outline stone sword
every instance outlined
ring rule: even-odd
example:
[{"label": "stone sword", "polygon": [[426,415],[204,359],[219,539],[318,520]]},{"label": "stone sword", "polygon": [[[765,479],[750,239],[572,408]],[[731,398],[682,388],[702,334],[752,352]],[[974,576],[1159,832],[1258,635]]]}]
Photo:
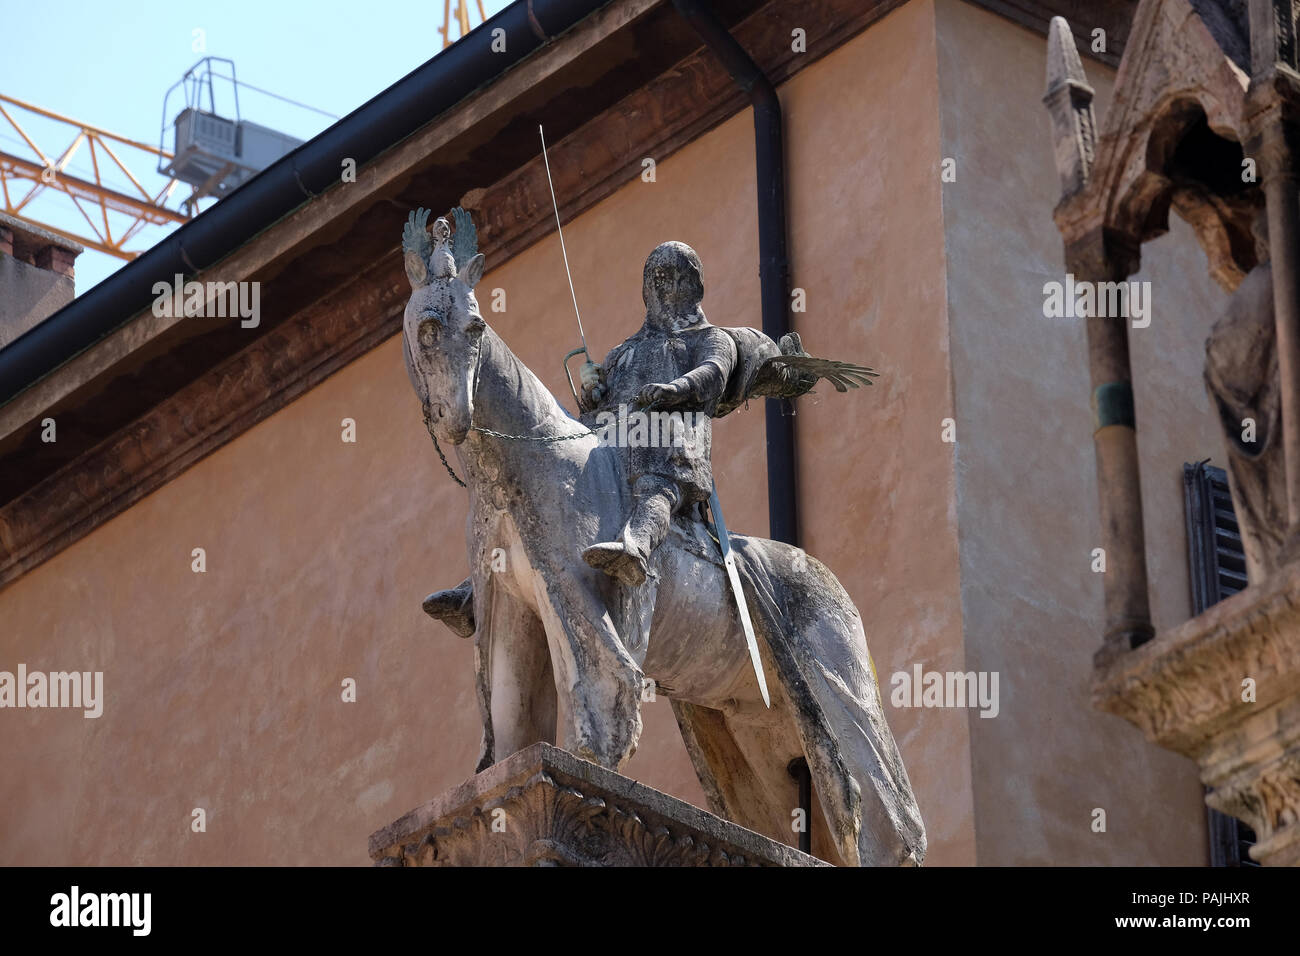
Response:
[{"label": "stone sword", "polygon": [[745,636],[752,665],[754,669],[765,705],[770,708],[770,697],[758,649],[754,630],[739,576],[717,493],[715,483],[710,496],[710,509],[716,530],[726,572],[737,607]]}]

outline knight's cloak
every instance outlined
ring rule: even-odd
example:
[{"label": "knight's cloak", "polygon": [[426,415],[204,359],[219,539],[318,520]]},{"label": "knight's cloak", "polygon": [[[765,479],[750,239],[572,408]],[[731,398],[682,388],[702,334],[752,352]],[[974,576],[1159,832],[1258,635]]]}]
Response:
[{"label": "knight's cloak", "polygon": [[[731,541],[769,682],[790,701],[800,741],[836,852],[849,865],[919,865],[925,857],[926,839],[921,815],[900,754],[884,714],[879,686],[867,650],[858,612],[830,571],[797,548],[769,540],[733,534]],[[713,813],[787,842],[792,811],[785,796],[758,791],[739,735],[746,730],[730,725],[724,712],[673,699],[673,710],[695,770]],[[854,617],[837,628],[808,627],[810,614],[843,613],[846,608]],[[768,821],[782,821],[784,835],[762,825]],[[859,649],[845,646],[846,634],[863,643]],[[796,573],[795,562],[805,563],[812,572]]]}]

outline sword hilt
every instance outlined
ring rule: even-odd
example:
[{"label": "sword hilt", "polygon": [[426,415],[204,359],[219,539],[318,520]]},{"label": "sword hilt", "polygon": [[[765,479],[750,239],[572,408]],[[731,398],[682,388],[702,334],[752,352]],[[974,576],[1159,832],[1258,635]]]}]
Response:
[{"label": "sword hilt", "polygon": [[585,354],[590,363],[590,356],[585,345],[576,348],[565,354],[563,362],[564,370],[574,398],[580,413],[582,404],[573,381],[568,363],[571,358],[579,354]]}]

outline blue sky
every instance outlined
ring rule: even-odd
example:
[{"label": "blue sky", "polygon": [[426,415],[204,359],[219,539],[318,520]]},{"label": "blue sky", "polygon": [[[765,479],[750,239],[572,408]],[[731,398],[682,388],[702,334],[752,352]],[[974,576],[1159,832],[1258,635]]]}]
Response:
[{"label": "blue sky", "polygon": [[[221,3],[93,0],[64,0],[54,5],[0,0],[0,93],[136,140],[159,143],[164,94],[204,54],[195,50],[196,30],[201,30],[207,54],[234,59],[240,81],[342,117],[441,51],[442,2],[437,0],[358,3],[353,0],[227,0]],[[241,117],[306,140],[331,124],[331,119],[249,90],[240,90]],[[85,235],[88,226],[67,197],[48,191],[29,206],[32,218]],[[58,154],[70,144],[77,131],[22,112],[9,111],[47,154]],[[82,293],[125,263],[88,249],[77,261],[77,294]],[[155,172],[156,159],[125,147],[118,154],[147,189],[157,192],[167,181]],[[36,159],[7,122],[0,117],[0,151]],[[141,250],[165,235],[167,227],[149,227],[130,246]],[[83,146],[70,165],[72,174],[90,178],[90,157]],[[507,5],[507,0],[482,0],[488,17]],[[183,102],[173,95],[168,123]],[[473,26],[479,22],[476,5],[470,0]],[[178,187],[174,196],[188,195],[188,187]],[[124,178],[113,183],[127,192]],[[170,150],[170,129],[163,145]]]}]

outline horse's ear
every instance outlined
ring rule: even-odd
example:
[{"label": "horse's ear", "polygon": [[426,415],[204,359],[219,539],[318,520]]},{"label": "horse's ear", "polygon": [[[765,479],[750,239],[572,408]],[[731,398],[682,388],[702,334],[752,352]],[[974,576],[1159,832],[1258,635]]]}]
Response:
[{"label": "horse's ear", "polygon": [[404,256],[405,270],[412,288],[417,289],[429,283],[429,275],[427,265],[423,258],[418,253],[407,251]]},{"label": "horse's ear", "polygon": [[484,270],[485,260],[484,255],[480,253],[472,257],[461,269],[459,273],[460,280],[471,290],[476,286],[482,277]]}]

